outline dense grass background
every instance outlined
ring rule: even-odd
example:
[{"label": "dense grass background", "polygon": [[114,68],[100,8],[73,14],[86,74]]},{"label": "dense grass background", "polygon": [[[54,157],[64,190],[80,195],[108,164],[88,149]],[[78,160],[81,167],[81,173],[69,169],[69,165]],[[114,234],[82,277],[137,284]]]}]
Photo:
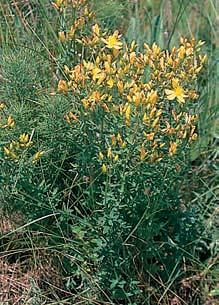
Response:
[{"label": "dense grass background", "polygon": [[[0,194],[2,210],[1,221],[1,242],[2,290],[9,290],[0,299],[3,304],[12,304],[20,298],[20,304],[115,304],[113,300],[100,288],[86,270],[89,266],[84,265],[84,270],[79,274],[80,255],[74,253],[78,246],[89,256],[93,246],[88,225],[83,223],[84,231],[75,229],[73,237],[69,238],[70,226],[65,225],[72,218],[71,204],[72,196],[76,197],[80,190],[75,190],[74,181],[67,179],[68,162],[72,162],[74,155],[70,145],[75,139],[70,137],[68,126],[61,120],[72,103],[68,98],[57,96],[53,97],[62,68],[62,63],[70,57],[68,51],[58,39],[57,32],[64,29],[61,20],[48,0],[11,1],[1,0],[0,7],[0,99],[7,103],[8,111],[20,125],[12,132],[18,137],[22,132],[31,130],[38,140],[34,151],[46,149],[49,161],[36,169],[20,167],[15,172],[13,168],[7,169],[12,178],[7,185],[12,186],[18,178],[22,177],[22,188],[20,193],[13,193],[13,187],[6,188],[4,194]],[[219,5],[217,0],[164,0],[130,1],[108,0],[104,1],[92,0],[92,6],[100,23],[110,29],[119,29],[128,41],[137,40],[140,50],[144,42],[151,44],[156,41],[162,48],[169,48],[177,44],[180,36],[193,37],[206,41],[205,51],[208,55],[208,67],[199,79],[200,94],[199,105],[199,139],[192,149],[190,165],[182,190],[182,203],[188,211],[187,217],[191,222],[191,227],[184,227],[196,236],[192,243],[192,251],[185,260],[184,266],[178,273],[174,272],[164,281],[161,277],[154,278],[153,273],[150,269],[144,284],[149,296],[144,304],[216,304],[218,295],[218,213],[218,139],[219,135],[218,122],[219,88],[218,84],[219,70]],[[59,202],[64,193],[67,199],[60,207]],[[26,294],[21,291],[21,283],[25,284]],[[52,186],[47,184],[48,178],[54,182]],[[97,298],[93,298],[92,291],[96,291]],[[132,304],[127,296],[126,304]],[[41,181],[36,177],[45,177]],[[132,292],[136,290],[134,282]],[[74,277],[69,276],[73,271]],[[54,154],[54,147],[58,148]],[[194,230],[193,221],[196,225]]]}]

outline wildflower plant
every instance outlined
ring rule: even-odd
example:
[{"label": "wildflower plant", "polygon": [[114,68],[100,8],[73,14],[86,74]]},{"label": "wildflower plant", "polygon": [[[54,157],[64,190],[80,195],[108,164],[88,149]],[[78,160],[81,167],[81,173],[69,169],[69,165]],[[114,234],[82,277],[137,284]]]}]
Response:
[{"label": "wildflower plant", "polygon": [[[33,93],[29,94],[29,86],[23,94],[23,86],[13,87],[13,96],[27,113],[18,112],[12,101],[8,101],[10,93],[2,96],[7,100],[0,104],[0,133],[1,137],[0,156],[2,166],[0,194],[4,202],[11,203],[11,209],[18,208],[31,221],[49,214],[55,215],[56,221],[54,227],[48,220],[49,236],[59,241],[62,240],[67,254],[66,272],[69,280],[66,285],[86,298],[101,299],[112,304],[142,304],[149,295],[148,283],[158,276],[164,282],[177,275],[184,257],[191,250],[191,232],[186,231],[187,221],[182,208],[181,185],[189,164],[188,158],[191,145],[198,138],[196,123],[198,118],[196,108],[199,95],[197,80],[206,60],[201,51],[203,42],[181,38],[178,48],[174,47],[170,50],[163,50],[156,44],[149,45],[145,43],[141,53],[136,42],[127,43],[118,29],[112,32],[100,26],[86,0],[55,0],[52,5],[60,20],[60,28],[57,36],[62,46],[58,60],[59,78],[56,92],[42,97],[31,83]],[[29,110],[29,103],[25,101],[34,101],[33,107]],[[11,74],[17,79],[18,73]],[[188,219],[188,226],[192,226]]]},{"label": "wildflower plant", "polygon": [[[198,97],[197,78],[206,60],[206,56],[201,53],[203,42],[181,38],[179,48],[174,47],[170,50],[162,50],[155,43],[151,46],[144,44],[144,50],[140,52],[136,43],[127,44],[117,30],[112,33],[102,28],[95,22],[87,24],[78,16],[70,30],[65,30],[65,37],[59,33],[60,40],[65,44],[73,45],[75,49],[75,58],[72,63],[63,66],[64,77],[59,80],[57,91],[72,99],[71,107],[65,116],[65,120],[71,127],[71,134],[78,147],[73,166],[80,178],[85,180],[85,192],[77,202],[77,206],[83,209],[86,219],[91,223],[96,235],[98,264],[96,275],[101,284],[118,299],[128,298],[130,303],[134,294],[142,294],[138,285],[145,273],[149,272],[161,274],[165,278],[173,271],[176,261],[170,259],[170,255],[180,256],[178,245],[183,248],[188,242],[180,230],[180,220],[183,213],[180,208],[180,184],[188,165],[188,153],[193,141],[197,140],[196,123],[197,119],[196,104]],[[55,5],[61,14],[70,7],[74,10],[74,17],[81,14],[80,6],[83,2],[83,12],[89,10],[84,1],[76,1],[72,4],[61,0],[63,12],[58,0]],[[76,24],[79,23],[85,27],[78,37]],[[135,269],[138,264],[142,264],[142,269],[140,273]]]}]

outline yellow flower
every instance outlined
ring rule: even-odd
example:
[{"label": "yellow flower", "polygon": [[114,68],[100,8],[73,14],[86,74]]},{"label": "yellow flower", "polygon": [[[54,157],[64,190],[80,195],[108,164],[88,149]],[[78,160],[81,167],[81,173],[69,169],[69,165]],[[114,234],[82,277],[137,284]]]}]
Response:
[{"label": "yellow flower", "polygon": [[22,144],[26,144],[29,140],[29,135],[24,133],[20,135],[19,140]]},{"label": "yellow flower", "polygon": [[83,66],[89,71],[93,69],[94,69],[94,64],[93,63],[89,61],[87,63],[84,59],[83,61]]},{"label": "yellow flower", "polygon": [[185,56],[186,52],[186,50],[184,46],[181,46],[178,51],[178,55],[179,59],[183,60]]},{"label": "yellow flower", "polygon": [[149,122],[149,118],[146,113],[144,113],[143,118],[143,123],[148,124]]},{"label": "yellow flower", "polygon": [[152,46],[153,55],[157,56],[160,52],[160,49],[154,42]]},{"label": "yellow flower", "polygon": [[130,55],[130,63],[133,64],[136,62],[136,53],[135,52],[131,52]]},{"label": "yellow flower", "polygon": [[7,147],[3,147],[4,152],[6,155],[10,155],[10,151]]},{"label": "yellow flower", "polygon": [[89,99],[90,101],[94,101],[97,102],[101,100],[101,95],[99,91],[95,91],[90,95]]},{"label": "yellow flower", "polygon": [[102,108],[104,111],[109,113],[110,111],[110,110],[106,103],[104,103],[100,106],[102,106]]},{"label": "yellow flower", "polygon": [[121,146],[123,149],[126,148],[126,142],[124,141]]},{"label": "yellow flower", "polygon": [[68,86],[66,81],[64,80],[59,80],[58,87],[58,92],[62,92],[67,93],[68,91]]},{"label": "yellow flower", "polygon": [[116,138],[114,134],[111,136],[112,145],[115,146],[116,144]]},{"label": "yellow flower", "polygon": [[157,108],[155,107],[153,107],[149,115],[151,119],[152,118],[153,118],[157,112]]},{"label": "yellow flower", "polygon": [[102,172],[105,173],[107,172],[107,167],[104,163],[101,168]]},{"label": "yellow flower", "polygon": [[136,107],[138,107],[141,101],[141,95],[138,91],[133,97],[133,102],[134,102]]},{"label": "yellow flower", "polygon": [[171,140],[169,148],[169,155],[172,156],[176,153],[177,149],[177,143],[176,142],[172,142]]},{"label": "yellow flower", "polygon": [[107,82],[107,85],[110,87],[108,88],[112,88],[114,84],[114,81],[111,77]]},{"label": "yellow flower", "polygon": [[203,64],[205,63],[207,59],[207,55],[205,54],[204,56],[200,55],[199,54],[199,58],[202,65]]},{"label": "yellow flower", "polygon": [[119,158],[118,153],[116,156],[115,154],[114,161],[117,162]]},{"label": "yellow flower", "polygon": [[167,127],[162,130],[164,132],[168,134],[173,134],[175,132],[175,128],[171,127],[171,126],[168,121],[165,121]]},{"label": "yellow flower", "polygon": [[168,58],[167,64],[168,62],[168,65],[172,66],[173,64],[173,60],[171,56]]},{"label": "yellow flower", "polygon": [[140,160],[143,161],[147,153],[146,152],[144,147],[142,145],[140,152]]},{"label": "yellow flower", "polygon": [[86,99],[82,99],[82,103],[85,109],[88,109],[89,105],[90,105],[88,100]]},{"label": "yellow flower", "polygon": [[3,147],[3,148],[5,155],[6,155],[14,160],[18,159],[17,158],[17,156],[11,149],[10,151],[7,147]]},{"label": "yellow flower", "polygon": [[60,7],[64,1],[62,0],[56,0],[56,2],[55,2],[58,7]]},{"label": "yellow flower", "polygon": [[68,39],[72,39],[74,37],[76,29],[74,26],[71,26],[69,32],[67,33],[67,37]]},{"label": "yellow flower", "polygon": [[44,151],[38,151],[38,152],[34,154],[33,159],[33,163],[37,162],[44,154]]},{"label": "yellow flower", "polygon": [[59,10],[63,4],[65,7],[67,5],[67,1],[65,0],[57,0],[54,2],[52,2],[52,4],[55,8]]},{"label": "yellow flower", "polygon": [[107,48],[112,49],[116,49],[118,50],[122,48],[122,42],[119,41],[119,35],[118,31],[115,31],[112,36],[111,34],[107,39],[102,39],[102,40],[106,45]]},{"label": "yellow flower", "polygon": [[191,98],[193,100],[197,99],[199,96],[194,90],[192,90],[189,92],[188,93],[189,98]]},{"label": "yellow flower", "polygon": [[92,71],[92,77],[94,81],[97,80],[98,80],[97,83],[99,85],[102,83],[106,76],[106,75],[102,70],[97,67],[95,67]]},{"label": "yellow flower", "polygon": [[104,63],[104,67],[107,74],[108,72],[108,75],[111,71],[110,65],[108,61],[105,61]]},{"label": "yellow flower", "polygon": [[5,104],[2,102],[0,102],[0,110],[4,109],[5,108]]},{"label": "yellow flower", "polygon": [[7,127],[13,127],[15,123],[13,118],[11,117],[13,116],[9,116],[7,120]]},{"label": "yellow flower", "polygon": [[162,110],[162,109],[159,109],[156,113],[157,118],[159,115],[160,117],[163,111]]},{"label": "yellow flower", "polygon": [[127,121],[131,120],[130,119],[131,109],[130,105],[127,105],[125,108],[125,116]]},{"label": "yellow flower", "polygon": [[197,133],[194,133],[190,138],[190,140],[194,141],[197,140],[198,136]]},{"label": "yellow flower", "polygon": [[96,36],[100,36],[100,29],[98,25],[99,24],[94,24],[96,25],[92,26],[92,30],[93,32]]},{"label": "yellow flower", "polygon": [[104,158],[104,156],[102,152],[99,152],[99,160],[103,160]]},{"label": "yellow flower", "polygon": [[7,124],[6,124],[0,127],[5,128],[9,128],[7,127],[12,128],[13,127],[15,123],[13,117],[11,116],[10,115],[7,119]]},{"label": "yellow flower", "polygon": [[158,116],[153,122],[151,125],[152,128],[155,128],[158,124],[160,119]]},{"label": "yellow flower", "polygon": [[123,143],[123,141],[121,136],[119,132],[117,136],[117,142],[118,140],[120,147]]},{"label": "yellow flower", "polygon": [[97,85],[99,85],[103,82],[106,77],[106,75],[103,71],[102,74],[101,72],[97,82]]},{"label": "yellow flower", "polygon": [[164,57],[161,57],[160,62],[160,66],[163,71],[165,68]]},{"label": "yellow flower", "polygon": [[136,42],[134,41],[136,40],[133,40],[130,47],[130,52],[132,52],[137,46]]},{"label": "yellow flower", "polygon": [[142,132],[144,133],[144,135],[148,141],[153,141],[155,134],[154,132],[147,134],[146,132]]},{"label": "yellow flower", "polygon": [[158,98],[157,91],[152,90],[149,94],[148,97],[148,99],[149,103],[154,104],[157,102]]},{"label": "yellow flower", "polygon": [[58,33],[59,39],[62,43],[63,42],[66,40],[66,36],[64,31],[61,31]]},{"label": "yellow flower", "polygon": [[100,71],[102,70],[97,67],[96,67],[92,69],[92,74],[93,80],[95,80],[99,78],[102,71]]},{"label": "yellow flower", "polygon": [[70,111],[67,115],[69,120],[79,121],[78,120],[78,119],[76,115]]},{"label": "yellow flower", "polygon": [[112,158],[113,156],[111,147],[109,147],[107,151],[107,156],[108,158]]},{"label": "yellow flower", "polygon": [[172,83],[173,90],[165,89],[165,94],[166,92],[167,98],[168,100],[172,100],[177,99],[180,104],[185,103],[185,99],[184,98],[188,95],[185,95],[185,91],[184,90],[179,84],[179,83],[178,79],[174,79],[173,78]]}]

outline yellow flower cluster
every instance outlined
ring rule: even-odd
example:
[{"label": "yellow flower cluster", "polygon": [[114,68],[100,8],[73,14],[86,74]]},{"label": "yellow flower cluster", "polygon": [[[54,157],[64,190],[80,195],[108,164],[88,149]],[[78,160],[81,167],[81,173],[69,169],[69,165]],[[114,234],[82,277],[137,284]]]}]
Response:
[{"label": "yellow flower cluster", "polygon": [[[204,42],[181,38],[179,48],[174,48],[170,51],[161,49],[154,43],[151,47],[145,43],[143,52],[138,51],[138,47],[134,41],[129,45],[125,44],[117,30],[112,34],[102,31],[96,23],[91,30],[91,36],[80,37],[79,43],[83,44],[85,49],[92,47],[92,56],[84,57],[79,64],[72,67],[65,66],[66,79],[61,79],[58,84],[58,91],[67,94],[72,93],[78,103],[77,113],[79,113],[77,120],[82,119],[84,114],[89,115],[97,111],[101,115],[100,109],[102,109],[103,120],[111,122],[110,128],[113,129],[112,122],[114,122],[114,131],[121,132],[123,139],[131,136],[132,145],[138,146],[139,161],[157,162],[167,156],[174,156],[185,141],[195,140],[198,136],[195,132],[197,116],[191,113],[194,102],[198,97],[196,90],[197,77],[207,58],[199,53]],[[106,147],[106,158],[115,160],[119,158],[118,150],[114,153]],[[105,153],[101,152],[98,159],[103,161]],[[102,171],[106,171],[107,165],[103,162]],[[117,128],[122,125],[121,130]],[[114,134],[110,136],[117,138]]]},{"label": "yellow flower cluster", "polygon": [[1,102],[0,103],[0,128],[4,129],[6,128],[10,128],[14,127],[15,123],[14,118],[10,115],[7,114],[6,107],[5,103]]},{"label": "yellow flower cluster", "polygon": [[81,30],[83,33],[83,30],[86,24],[91,20],[94,15],[89,9],[87,4],[88,0],[70,0],[72,1],[64,0],[56,0],[56,1],[52,3],[53,7],[57,10],[62,17],[66,16],[68,11],[68,8],[73,9],[76,14],[73,14],[74,16],[73,22],[72,20],[70,24],[68,24],[69,28],[64,30],[63,29],[63,23],[62,26],[62,30],[58,32],[58,37],[59,39],[62,43],[74,40],[80,40]]},{"label": "yellow flower cluster", "polygon": [[4,103],[0,103],[0,112],[1,110],[3,112],[3,116],[0,116],[0,128],[6,129],[4,128],[10,128],[14,127],[15,122],[13,117],[10,115],[7,116],[5,112],[4,113],[5,105]]},{"label": "yellow flower cluster", "polygon": [[106,164],[115,164],[120,158],[120,156],[123,152],[126,147],[127,143],[122,138],[121,134],[119,132],[116,136],[114,133],[111,137],[110,142],[111,142],[108,146],[106,151],[104,152],[99,151],[99,160],[102,164],[102,172],[104,173],[106,172],[108,167]]},{"label": "yellow flower cluster", "polygon": [[[6,141],[4,142],[8,142],[8,144],[4,146],[2,146],[0,150],[1,150],[5,159],[15,162],[18,162],[21,158],[22,156],[26,155],[27,149],[28,149],[33,146],[32,135],[31,136],[26,133],[22,133],[18,138],[17,140]],[[15,125],[15,121],[13,117],[7,113],[9,111],[8,110],[5,103],[1,102],[0,105],[0,128],[4,136],[5,135],[7,134],[7,139],[8,137],[8,131],[12,129]],[[28,159],[33,163],[37,162],[42,156],[44,153],[44,151],[38,151],[34,154],[28,154]],[[13,134],[13,129],[12,132]]]},{"label": "yellow flower cluster", "polygon": [[71,1],[67,0],[57,0],[54,2],[52,2],[53,7],[54,7],[58,10],[62,12],[62,9],[66,8],[69,4],[74,8],[77,8],[84,4],[87,1],[85,0],[69,0]]},{"label": "yellow flower cluster", "polygon": [[[20,135],[17,141],[13,140],[6,146],[3,147],[3,151],[5,158],[11,160],[15,162],[18,162],[20,158],[26,150],[27,149],[32,146],[33,143],[30,136],[28,134],[24,133]],[[30,157],[30,158],[32,162],[33,163],[37,162],[44,154],[44,151],[39,151]]]},{"label": "yellow flower cluster", "polygon": [[3,151],[6,157],[7,157],[15,161],[17,161],[22,153],[22,149],[23,150],[31,146],[33,143],[31,140],[31,139],[28,134],[23,133],[23,134],[20,135],[18,140],[17,141],[13,140],[6,146],[3,147]]}]

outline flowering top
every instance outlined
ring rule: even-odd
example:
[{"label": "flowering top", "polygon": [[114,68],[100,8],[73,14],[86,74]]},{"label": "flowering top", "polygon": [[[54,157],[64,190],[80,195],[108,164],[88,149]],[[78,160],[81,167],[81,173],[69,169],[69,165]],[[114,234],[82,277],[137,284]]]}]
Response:
[{"label": "flowering top", "polygon": [[[155,162],[161,160],[167,156],[175,156],[183,143],[196,139],[195,126],[196,117],[192,113],[194,102],[198,97],[196,86],[197,76],[204,64],[206,57],[199,54],[203,42],[181,38],[179,48],[174,47],[171,51],[163,50],[155,43],[151,46],[145,44],[143,52],[138,51],[137,45],[134,41],[129,45],[121,42],[121,36],[118,31],[111,33],[100,28],[99,24],[93,24],[87,34],[75,40],[83,49],[82,60],[71,67],[65,66],[65,79],[59,80],[58,91],[67,94],[73,93],[76,102],[73,107],[65,117],[66,121],[73,126],[79,124],[85,117],[91,120],[101,117],[104,122],[101,126],[108,126],[105,135],[106,146],[104,151],[100,150],[98,159],[103,163],[102,172],[107,172],[109,162],[117,163],[130,143],[135,143],[139,161]],[[112,147],[108,145],[109,139],[113,138]],[[116,134],[120,135],[117,140]]]},{"label": "flowering top", "polygon": [[116,31],[112,34],[114,35],[111,35],[107,38],[106,39],[102,38],[102,40],[106,45],[107,48],[112,49],[121,49],[122,47],[122,42],[119,41],[120,35],[119,37],[119,33],[120,32]]},{"label": "flowering top", "polygon": [[179,80],[177,79],[173,79],[172,81],[172,85],[173,89],[172,90],[166,89],[165,92],[167,96],[168,101],[169,100],[172,100],[177,99],[179,103],[185,103],[185,99],[184,98],[186,97],[184,89],[179,85]]}]

